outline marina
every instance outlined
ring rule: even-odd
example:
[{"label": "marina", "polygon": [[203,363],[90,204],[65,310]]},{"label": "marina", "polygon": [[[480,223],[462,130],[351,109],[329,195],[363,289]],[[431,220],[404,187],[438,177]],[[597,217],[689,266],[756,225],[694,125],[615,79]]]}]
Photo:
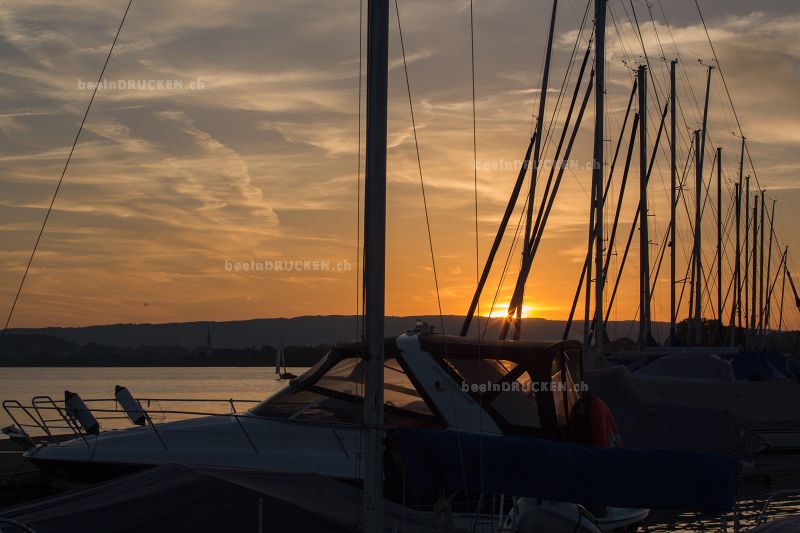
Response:
[{"label": "marina", "polygon": [[[757,12],[737,23],[722,9],[693,0],[685,6],[618,0],[542,0],[517,36],[498,29],[519,24],[527,4],[493,7],[471,0],[430,5],[410,0],[369,0],[317,9],[274,2],[229,11],[237,24],[216,26],[227,14],[216,10],[186,43],[206,44],[200,35],[221,28],[234,41],[250,31],[273,38],[279,16],[339,14],[338,25],[324,17],[283,38],[338,42],[306,57],[280,42],[246,47],[289,68],[251,76],[247,93],[159,93],[182,85],[156,81],[150,101],[111,91],[151,89],[150,84],[106,84],[111,68],[151,68],[158,60],[154,52],[186,37],[147,36],[152,27],[131,20],[174,23],[174,14],[127,0],[108,44],[91,48],[106,55],[95,82],[77,84],[89,95],[52,195],[26,224],[39,230],[24,267],[6,287],[11,302],[0,337],[1,433],[0,447],[0,533],[238,531],[597,533],[709,531],[761,532],[794,530],[800,517],[800,297],[792,275],[795,210],[777,200],[790,188],[784,160],[754,163],[774,147],[748,131],[762,120],[740,120],[743,100],[749,113],[771,103],[749,84],[749,98],[733,99],[729,66],[740,68],[734,46],[723,61],[717,47],[730,38],[713,24],[738,32],[766,19]],[[117,258],[154,245],[159,254],[135,253],[140,266],[116,272],[89,266],[95,250],[70,251],[68,265],[84,264],[83,278],[44,277],[64,290],[86,287],[71,300],[56,294],[31,309],[28,299],[43,294],[40,264],[55,246],[78,246],[82,238],[56,232],[52,221],[91,214],[102,195],[108,219],[135,219],[143,238],[113,252]],[[193,249],[231,253],[283,247],[304,253],[336,250],[355,261],[318,259],[223,261],[224,270],[186,268]],[[93,166],[113,161],[101,174],[133,173],[105,187],[148,183],[158,194],[58,195]],[[224,71],[238,54],[221,41],[203,53],[183,57],[212,82],[241,90],[241,75]],[[0,32],[47,71],[61,65],[7,22]],[[256,316],[264,311],[281,319],[273,336],[206,318]],[[521,163],[490,177],[480,173],[479,153],[504,154],[511,146]],[[21,189],[40,169],[21,169],[28,156],[0,158]],[[530,334],[530,319],[557,309],[557,334]],[[27,129],[16,125],[30,105],[1,130],[11,149]],[[357,29],[357,51],[342,52],[342,20]],[[470,96],[453,99],[428,87],[439,77]],[[320,331],[296,331],[285,313],[318,320]],[[459,51],[445,76],[431,74],[431,61]],[[139,284],[124,303],[110,288],[135,277]],[[446,48],[438,32],[419,33],[436,17],[448,23]],[[322,335],[323,311],[342,313],[339,326]],[[75,236],[103,232],[100,217],[73,229]],[[431,320],[393,317],[400,308],[431,311]],[[310,130],[299,131],[292,115],[328,100],[304,119]],[[15,323],[81,324],[76,328],[9,328]],[[457,115],[462,122],[440,138],[430,132]],[[492,65],[522,48],[512,72]],[[355,116],[341,107],[344,84],[354,95]],[[342,55],[336,66],[317,64],[322,51]],[[96,149],[107,141],[123,146],[125,157]],[[28,77],[22,52],[10,77]],[[247,132],[238,125],[255,113],[263,118]],[[264,83],[292,87],[275,99]],[[177,209],[154,198],[190,200]],[[468,174],[455,162],[472,152]],[[28,13],[0,12],[0,23]],[[80,311],[101,306],[93,322]],[[338,113],[335,130],[320,123]],[[3,230],[19,231],[11,214]],[[154,140],[132,138],[149,128]],[[460,309],[445,319],[444,305]],[[341,130],[345,115],[357,124]]]},{"label": "marina", "polygon": [[[279,391],[287,385],[287,381],[274,379],[270,367],[239,368],[162,368],[158,369],[128,368],[35,369],[11,368],[0,369],[0,376],[4,383],[13,384],[9,392],[18,397],[32,396],[34,391],[57,394],[60,384],[64,383],[74,390],[85,391],[87,396],[99,397],[112,390],[119,381],[132,389],[153,397],[167,382],[186,399],[202,399],[221,395],[217,387],[223,386],[230,395],[243,400],[258,401],[265,390]],[[796,482],[800,474],[800,461],[795,453],[758,454],[738,475],[739,484],[735,511],[719,517],[708,517],[701,513],[684,513],[653,511],[640,527],[642,531],[656,533],[748,530],[761,520],[769,521],[797,514]],[[30,501],[66,490],[79,490],[81,486],[55,482],[21,457],[26,445],[0,439],[2,474],[2,507]],[[188,412],[210,408],[206,402],[188,403],[184,407]],[[230,411],[228,400],[220,400],[213,409],[221,413]],[[103,422],[110,427],[124,428],[127,424],[120,419]],[[251,504],[253,521],[257,520],[257,504]],[[188,415],[173,414],[167,420],[176,420]],[[290,368],[292,372],[302,375],[304,368]],[[4,418],[1,425],[6,426],[11,421]]]}]

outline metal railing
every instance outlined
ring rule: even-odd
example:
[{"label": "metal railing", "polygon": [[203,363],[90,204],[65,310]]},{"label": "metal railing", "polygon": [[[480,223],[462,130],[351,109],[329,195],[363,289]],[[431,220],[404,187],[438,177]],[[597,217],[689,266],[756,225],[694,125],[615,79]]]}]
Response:
[{"label": "metal railing", "polygon": [[[15,426],[32,446],[44,442],[57,446],[66,438],[81,438],[89,447],[88,434],[81,426],[75,416],[80,411],[68,410],[64,401],[54,400],[51,396],[41,395],[33,398],[28,406],[17,400],[4,400],[2,407]],[[232,416],[255,452],[259,451],[239,419],[243,414],[241,404],[256,405],[261,400],[214,399],[202,398],[142,398],[137,400],[140,408],[146,419],[146,425],[150,426],[166,450],[166,444],[159,433],[157,426],[172,416],[174,420],[205,416]],[[101,424],[111,421],[127,421],[126,425],[112,422],[110,429],[122,429],[133,426],[126,412],[115,398],[91,398],[83,400],[87,405],[87,411]],[[187,404],[210,404],[225,405],[229,407],[228,412],[190,410],[184,409],[165,409],[163,405],[168,403]]]},{"label": "metal railing", "polygon": [[776,491],[770,494],[763,504],[761,509],[756,519],[755,524],[757,526],[764,523],[768,517],[767,513],[770,505],[775,499],[780,497],[800,495],[800,489],[786,489]]}]

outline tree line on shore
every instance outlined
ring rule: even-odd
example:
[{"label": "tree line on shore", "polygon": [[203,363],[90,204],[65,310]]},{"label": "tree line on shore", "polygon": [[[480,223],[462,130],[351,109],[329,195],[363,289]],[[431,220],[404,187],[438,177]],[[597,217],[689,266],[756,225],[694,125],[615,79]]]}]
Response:
[{"label": "tree line on shore", "polygon": [[[129,366],[133,367],[172,366],[274,366],[278,350],[268,345],[254,346],[237,349],[203,346],[192,348],[178,345],[152,346],[143,345],[134,349],[91,343],[81,345],[46,334],[11,334],[6,336],[0,349],[0,366]],[[311,367],[329,351],[330,345],[318,345],[312,346],[295,345],[284,348],[286,367]]]}]

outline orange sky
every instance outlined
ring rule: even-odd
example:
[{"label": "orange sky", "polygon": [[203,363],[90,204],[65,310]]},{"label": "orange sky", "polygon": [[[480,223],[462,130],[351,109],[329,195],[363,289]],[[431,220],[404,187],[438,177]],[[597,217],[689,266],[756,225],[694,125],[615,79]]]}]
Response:
[{"label": "orange sky", "polygon": [[[208,2],[135,3],[107,71],[106,80],[179,80],[184,86],[99,90],[12,321],[11,327],[238,319],[356,312],[358,2],[338,2],[321,10],[315,1]],[[0,205],[0,312],[7,313],[89,95],[85,83],[95,79],[126,2],[103,2],[11,2],[0,8]],[[461,315],[468,306],[476,276],[468,3],[455,0],[436,2],[400,1],[443,312]],[[709,2],[705,15],[762,184],[777,202],[776,228],[780,242],[798,248],[797,182],[800,107],[791,104],[800,88],[800,12],[788,2],[765,2],[756,13],[748,2]],[[537,97],[549,2],[475,2],[476,32],[479,259],[482,264],[517,174],[512,165],[525,154]],[[395,18],[391,39],[387,264],[387,315],[435,314],[437,305]],[[565,318],[585,254],[593,111],[590,103],[573,154],[577,167],[567,172],[527,288],[526,308],[530,316]],[[686,159],[689,130],[698,127],[705,69],[696,59],[713,60],[692,0],[665,3],[668,28],[660,11],[637,13],[653,68],[648,117],[652,143],[668,81],[658,36],[668,60],[681,50],[679,161]],[[608,43],[608,150],[616,143],[635,64],[642,59],[641,46],[620,2],[612,1]],[[723,146],[726,203],[738,174],[736,124],[718,75],[712,83],[709,135],[713,146]],[[667,228],[669,173],[665,143],[650,183],[653,265]],[[564,2],[559,18],[551,86],[560,87],[585,3]],[[636,237],[612,319],[633,319],[638,303],[638,241]],[[611,273],[615,276],[638,196],[638,162],[635,154]],[[665,258],[654,296],[653,319],[666,320],[668,313],[668,264]],[[690,243],[686,212],[680,209],[678,269],[682,276]],[[508,299],[520,260],[515,248],[498,300],[501,309]],[[485,315],[500,280],[497,268],[481,305]],[[516,214],[497,263],[502,267],[518,218]],[[786,322],[797,328],[800,316],[787,299]],[[562,107],[546,154],[552,155],[564,114]],[[235,263],[270,265],[267,270],[243,271]],[[712,243],[713,216],[704,225],[706,243]],[[552,114],[557,92],[551,90],[547,116]],[[615,204],[620,183],[616,181],[608,198]],[[288,260],[295,270],[274,269]]]}]

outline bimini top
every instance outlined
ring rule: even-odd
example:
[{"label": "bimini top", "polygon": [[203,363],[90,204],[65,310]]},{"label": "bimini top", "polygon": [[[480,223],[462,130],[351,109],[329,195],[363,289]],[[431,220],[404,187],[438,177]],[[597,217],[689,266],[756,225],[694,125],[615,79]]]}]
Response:
[{"label": "bimini top", "polygon": [[[476,409],[482,410],[496,425],[496,431],[508,434],[527,435],[551,438],[569,438],[569,423],[573,408],[582,396],[582,375],[580,345],[577,341],[483,341],[439,334],[412,334],[386,338],[384,346],[384,394],[387,425],[435,428],[459,426],[469,427],[469,417],[478,417]],[[340,342],[309,371],[292,381],[288,387],[250,411],[254,416],[281,417],[319,422],[362,423],[363,409],[364,345],[360,341]]]},{"label": "bimini top", "polygon": [[574,340],[538,340],[534,341],[522,340],[507,340],[479,339],[450,335],[445,335],[434,333],[419,336],[423,349],[446,350],[453,353],[457,353],[461,356],[470,355],[492,357],[505,357],[514,356],[528,358],[543,355],[561,350],[581,350],[581,342]]}]

